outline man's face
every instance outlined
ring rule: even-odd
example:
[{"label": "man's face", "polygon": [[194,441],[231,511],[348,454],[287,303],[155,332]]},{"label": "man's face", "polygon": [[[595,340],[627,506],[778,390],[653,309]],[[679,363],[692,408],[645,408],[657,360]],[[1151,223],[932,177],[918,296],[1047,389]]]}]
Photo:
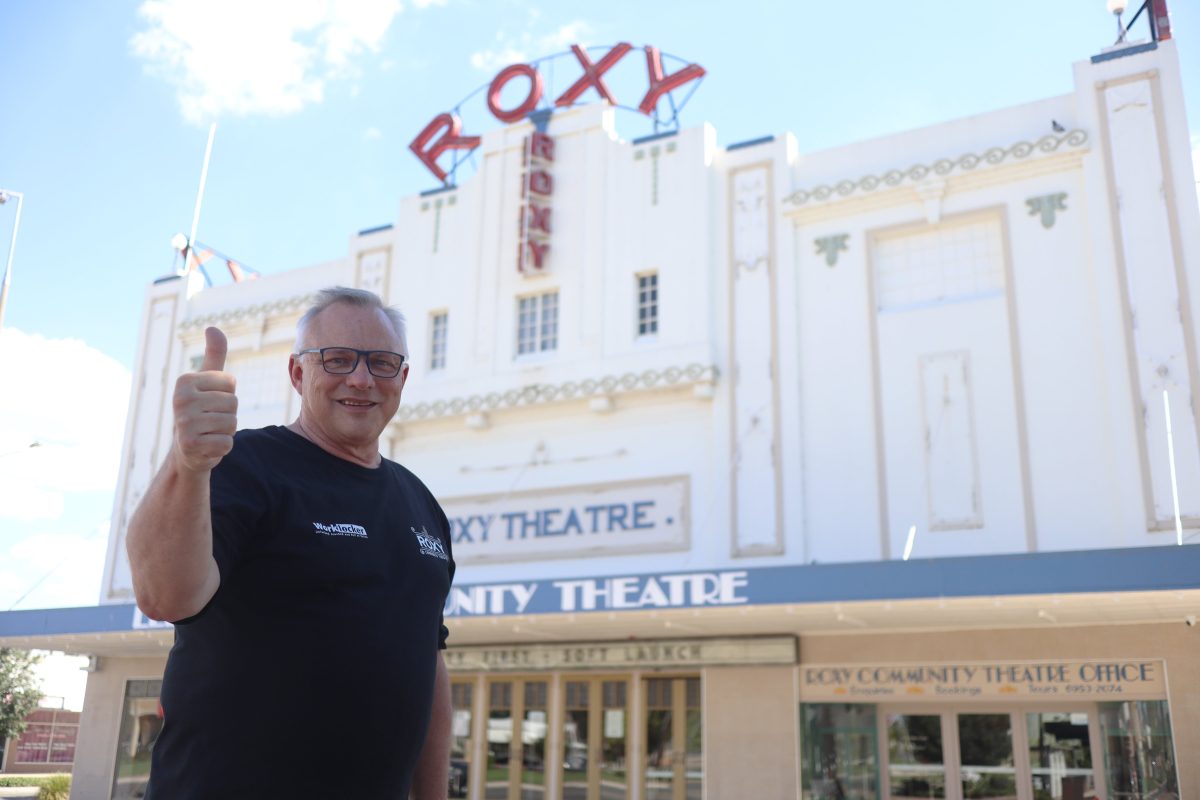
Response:
[{"label": "man's face", "polygon": [[[292,383],[301,396],[301,422],[327,442],[338,447],[357,448],[377,446],[378,438],[397,411],[408,372],[407,362],[395,378],[380,378],[369,373],[365,358],[360,358],[354,372],[346,374],[329,374],[323,368],[320,355],[313,353],[291,358],[289,365]],[[325,309],[309,322],[301,348],[349,347],[364,350],[386,350],[407,355],[405,348],[382,310],[335,303]]]}]

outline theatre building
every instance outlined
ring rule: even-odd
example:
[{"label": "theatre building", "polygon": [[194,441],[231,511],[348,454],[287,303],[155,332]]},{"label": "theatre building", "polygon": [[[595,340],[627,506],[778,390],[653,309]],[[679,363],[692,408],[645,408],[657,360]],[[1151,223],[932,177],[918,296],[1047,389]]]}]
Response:
[{"label": "theatre building", "polygon": [[[290,422],[299,408],[285,373],[296,321],[322,286],[371,288],[407,314],[411,371],[398,414],[384,434],[384,453],[420,474],[449,515],[458,573],[446,605],[454,705],[452,794],[481,800],[981,799],[1200,798],[1200,426],[1197,312],[1200,308],[1200,227],[1178,57],[1164,17],[1149,38],[1074,63],[1072,92],[884,138],[804,153],[790,134],[727,145],[704,123],[641,138],[621,133],[637,96],[603,102],[594,83],[561,106],[520,68],[496,77],[530,93],[526,109],[498,98],[495,117],[434,120],[413,142],[417,155],[441,170],[470,150],[477,169],[440,189],[402,197],[394,224],[355,235],[341,260],[209,288],[197,271],[148,286],[101,602],[96,607],[0,613],[0,644],[93,654],[74,767],[74,800],[138,797],[161,721],[157,698],[172,631],[135,610],[124,540],[128,518],[171,443],[171,388],[177,375],[198,365],[209,324],[227,332],[243,428]],[[606,54],[649,73],[640,92],[681,74],[678,64],[655,73],[657,50],[618,47],[568,53],[558,72],[586,75]],[[372,736],[352,729],[312,736]]]}]

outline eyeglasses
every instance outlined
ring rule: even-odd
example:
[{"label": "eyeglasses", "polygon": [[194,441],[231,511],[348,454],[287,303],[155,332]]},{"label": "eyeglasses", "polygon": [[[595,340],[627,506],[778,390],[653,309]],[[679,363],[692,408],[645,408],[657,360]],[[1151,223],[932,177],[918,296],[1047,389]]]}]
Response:
[{"label": "eyeglasses", "polygon": [[371,375],[381,378],[395,378],[404,365],[405,355],[385,350],[361,350],[345,347],[326,347],[324,348],[312,348],[299,351],[296,356],[312,353],[319,353],[323,368],[327,373],[340,375],[353,373],[357,368],[360,358],[365,358],[367,368]]}]

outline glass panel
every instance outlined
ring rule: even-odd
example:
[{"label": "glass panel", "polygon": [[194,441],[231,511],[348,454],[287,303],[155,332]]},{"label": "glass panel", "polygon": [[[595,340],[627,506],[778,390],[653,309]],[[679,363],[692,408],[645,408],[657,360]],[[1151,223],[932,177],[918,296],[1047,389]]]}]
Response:
[{"label": "glass panel", "polygon": [[59,725],[54,726],[51,742],[49,762],[59,764],[69,764],[73,763],[78,732],[78,725]]},{"label": "glass panel", "polygon": [[473,685],[454,682],[452,686],[452,720],[450,766],[448,785],[448,793],[450,797],[466,797],[469,783],[470,767],[473,750],[471,739]]},{"label": "glass panel", "polygon": [[149,778],[151,753],[162,727],[162,720],[159,703],[161,681],[136,680],[127,682],[124,706],[119,734],[114,781],[112,796],[113,800],[132,800],[143,796]]},{"label": "glass panel", "polygon": [[1095,797],[1095,780],[1092,765],[1087,713],[1040,712],[1027,714],[1026,719],[1030,753],[1031,775],[1034,800],[1080,800]]},{"label": "glass panel", "polygon": [[563,800],[586,800],[588,783],[589,685],[585,682],[566,682],[566,704],[563,727]]},{"label": "glass panel", "polygon": [[525,709],[521,732],[522,752],[521,800],[542,800],[545,796],[545,747],[547,735],[547,698],[548,684],[544,682],[526,682],[525,687]]},{"label": "glass panel", "polygon": [[[668,709],[657,709],[651,708],[647,715],[646,756],[646,800],[673,800],[674,767],[674,745],[672,737],[672,711]],[[651,685],[659,681],[650,681]],[[660,681],[669,684],[668,681]]]},{"label": "glass panel", "polygon": [[[602,722],[601,757],[600,765],[601,793],[603,800],[624,800],[628,795],[628,783],[626,761],[626,749],[627,711],[623,706],[624,696],[624,683],[620,682],[620,697],[623,707],[616,708],[604,707]],[[605,683],[605,693],[608,694],[608,684]]]},{"label": "glass panel", "polygon": [[1017,795],[1015,767],[1012,740],[1011,718],[1008,713],[994,714],[959,714],[958,719],[962,786],[964,800],[1015,800]]},{"label": "glass panel", "polygon": [[[686,800],[701,800],[703,780],[702,723],[702,710],[689,708],[686,712],[686,728],[687,744],[685,765],[686,771]],[[693,680],[699,683],[698,679],[688,679],[690,684]]]},{"label": "glass panel", "polygon": [[945,769],[940,715],[919,715],[891,714],[887,716],[889,757],[888,770],[889,789],[892,800],[909,800],[913,798],[945,798]]},{"label": "glass panel", "polygon": [[875,709],[874,705],[844,704],[801,704],[802,743],[802,797],[806,800],[876,800],[878,796],[878,765]]},{"label": "glass panel", "polygon": [[485,796],[490,799],[507,798],[513,733],[513,723],[511,707],[512,684],[507,682],[499,682],[491,684],[487,731],[487,767]]},{"label": "glass panel", "polygon": [[51,724],[28,724],[26,729],[18,739],[16,744],[15,759],[17,764],[40,763],[45,764],[48,760],[52,728]]},{"label": "glass panel", "polygon": [[1179,794],[1169,713],[1166,701],[1128,701],[1117,703],[1100,703],[1099,707],[1109,795],[1114,800],[1176,800]]}]

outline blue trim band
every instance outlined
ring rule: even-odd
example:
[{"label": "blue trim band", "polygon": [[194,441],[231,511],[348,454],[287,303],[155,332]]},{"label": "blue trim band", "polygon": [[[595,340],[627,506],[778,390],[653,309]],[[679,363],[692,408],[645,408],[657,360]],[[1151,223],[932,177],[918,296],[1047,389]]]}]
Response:
[{"label": "blue trim band", "polygon": [[[740,568],[732,567],[681,572],[563,578],[540,578],[521,582],[454,585],[446,608],[447,617],[495,616],[739,605],[760,605],[1001,596],[1188,590],[1200,589],[1200,546],[1191,545],[910,560]],[[147,621],[132,603],[89,607],[0,612],[0,638],[120,632],[170,626]]]}]

